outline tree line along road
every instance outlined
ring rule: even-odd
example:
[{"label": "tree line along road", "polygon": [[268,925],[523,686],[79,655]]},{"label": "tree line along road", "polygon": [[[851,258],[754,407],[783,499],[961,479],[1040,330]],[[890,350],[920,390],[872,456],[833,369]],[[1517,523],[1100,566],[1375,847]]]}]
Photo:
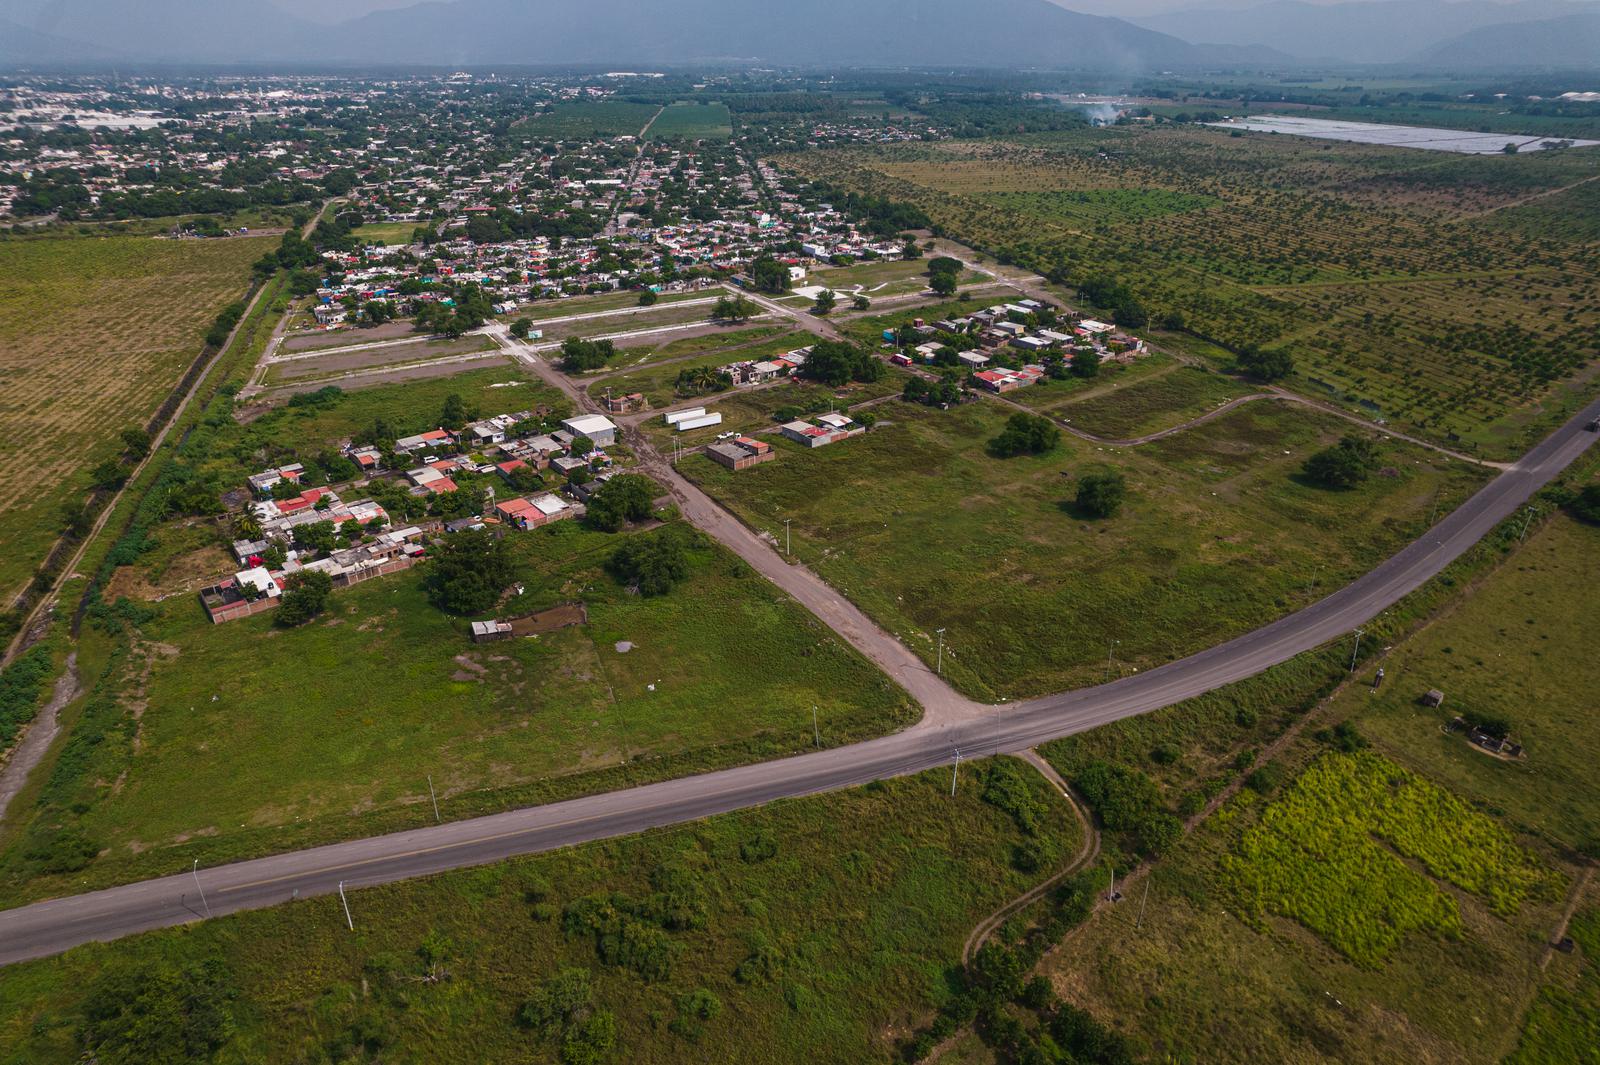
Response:
[{"label": "tree line along road", "polygon": [[[992,753],[1017,753],[1046,741],[1156,710],[1236,682],[1355,629],[1434,577],[1582,455],[1599,437],[1585,426],[1600,415],[1600,400],[1596,400],[1420,538],[1371,572],[1310,607],[1204,652],[1100,686],[994,707],[981,706],[955,694],[901,646],[898,654],[873,654],[908,691],[936,705],[910,730],[849,746],[463,821],[287,853],[0,911],[0,964],[54,954],[76,945],[322,894],[357,886],[395,881],[670,825],[793,797],[840,789]],[[831,596],[834,608],[854,617],[860,613],[806,570],[782,564],[770,547],[751,536],[784,588],[801,581],[811,595]],[[881,632],[861,615],[868,632]]]}]

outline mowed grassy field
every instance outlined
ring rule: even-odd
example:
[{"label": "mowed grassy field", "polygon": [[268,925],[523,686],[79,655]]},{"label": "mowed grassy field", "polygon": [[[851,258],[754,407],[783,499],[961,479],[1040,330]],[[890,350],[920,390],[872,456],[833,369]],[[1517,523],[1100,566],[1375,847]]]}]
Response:
[{"label": "mowed grassy field", "polygon": [[665,140],[695,140],[699,139],[726,140],[732,135],[732,119],[727,105],[719,101],[708,102],[680,100],[669,104],[649,129],[650,139]]},{"label": "mowed grassy field", "polygon": [[118,432],[146,422],[201,349],[203,334],[224,305],[242,296],[249,285],[249,264],[275,243],[276,237],[178,241],[142,237],[64,238],[0,241],[0,337],[0,577],[5,600],[24,583],[56,538],[60,504],[88,489],[87,471],[119,451]]},{"label": "mowed grassy field", "polygon": [[[144,875],[196,856],[208,862],[429,821],[428,775],[448,817],[804,750],[813,746],[813,706],[822,744],[835,745],[890,731],[916,717],[903,693],[816,620],[710,541],[693,540],[689,578],[663,598],[633,596],[602,569],[622,537],[588,532],[569,522],[512,538],[524,594],[512,596],[490,616],[511,617],[569,602],[585,604],[587,623],[538,636],[480,645],[469,642],[465,621],[449,618],[425,601],[418,569],[336,592],[326,616],[298,630],[275,628],[270,614],[214,627],[189,594],[153,604],[129,650],[115,652],[89,701],[101,717],[102,741],[57,765],[22,837],[0,860],[10,885],[31,894]],[[37,844],[64,831],[92,840],[103,853],[67,879],[41,874]]]},{"label": "mowed grassy field", "polygon": [[1600,248],[1583,202],[1592,201],[1600,154],[1585,152],[1473,157],[1282,137],[1232,137],[1219,130],[1165,127],[1145,130],[1118,128],[930,145],[840,149],[785,157],[784,164],[809,176],[920,205],[955,238],[1070,284],[1101,276],[1126,284],[1156,322],[1175,321],[1236,351],[1250,345],[1287,350],[1298,364],[1291,386],[1405,426],[1407,430],[1503,459],[1518,455],[1577,405],[1600,347]]},{"label": "mowed grassy field", "polygon": [[551,111],[532,116],[517,124],[518,128],[533,135],[562,139],[581,140],[620,135],[637,135],[659,109],[656,105],[608,99],[600,100],[564,101],[557,103]]},{"label": "mowed grassy field", "polygon": [[[1138,933],[1125,906],[1102,911],[1045,966],[1063,995],[1128,1033],[1153,1060],[1198,1061],[1564,1063],[1591,1060],[1600,1018],[1595,882],[1583,880],[1581,852],[1594,853],[1600,794],[1592,773],[1600,732],[1588,708],[1598,675],[1585,644],[1588,604],[1570,591],[1600,579],[1600,531],[1558,515],[1437,617],[1364,668],[1320,710],[1319,727],[1347,721],[1366,748],[1347,754],[1308,731],[1275,759],[1285,784],[1241,792],[1156,865]],[[1519,761],[1501,761],[1440,730],[1453,710],[1505,715],[1528,753]],[[1571,957],[1549,949],[1570,907],[1579,948]],[[1422,708],[1417,698],[1436,685],[1448,694],[1445,710]],[[1125,757],[1158,775],[1154,755],[1127,749]],[[1388,675],[1375,693],[1369,679],[1379,663]]]},{"label": "mowed grassy field", "polygon": [[[1485,479],[1478,469],[1411,446],[1384,444],[1383,472],[1352,492],[1331,492],[1297,482],[1304,458],[1350,430],[1342,419],[1261,401],[1139,449],[1102,448],[1064,437],[1058,451],[1039,457],[991,458],[986,449],[1011,412],[981,400],[944,413],[892,400],[873,409],[881,421],[869,434],[813,451],[780,440],[778,460],[733,474],[696,455],[679,466],[756,529],[778,530],[791,518],[794,553],[931,663],[937,629],[946,628],[944,672],[961,689],[986,701],[1060,690],[1178,658],[1282,615],[1368,569],[1422,531],[1437,498],[1441,513],[1461,501]],[[1081,520],[1070,508],[1076,476],[1109,465],[1127,476],[1130,496],[1121,514],[1101,522]]]},{"label": "mowed grassy field", "polygon": [[[103,1000],[113,981],[129,978],[158,996],[171,992],[165,978],[215,958],[232,1023],[217,1059],[275,1062],[340,1059],[358,1045],[367,1060],[508,1062],[557,1061],[560,1038],[521,1025],[517,1013],[559,969],[582,969],[592,992],[586,1007],[610,1012],[616,1019],[616,1047],[596,1060],[653,1063],[700,1061],[768,1063],[892,1061],[896,1042],[950,996],[951,966],[973,924],[1042,875],[1016,872],[1011,852],[1024,838],[1010,815],[979,798],[987,763],[974,763],[951,798],[948,773],[939,771],[702,821],[688,826],[401,884],[346,888],[356,931],[347,930],[337,896],[316,899],[131,938],[0,971],[0,1062],[34,1065],[81,1060],[86,999]],[[666,957],[665,969],[646,979],[627,966],[602,961],[593,935],[563,931],[572,904],[611,892],[624,908],[671,889],[688,926],[663,929],[645,915],[630,921],[640,946]],[[1038,838],[1063,855],[1077,848],[1076,828],[1065,806],[1037,774],[1023,767],[1021,781],[1040,814]],[[681,1021],[680,999],[703,988],[719,1007],[699,1024]],[[101,1045],[101,1061],[123,1044]]]}]

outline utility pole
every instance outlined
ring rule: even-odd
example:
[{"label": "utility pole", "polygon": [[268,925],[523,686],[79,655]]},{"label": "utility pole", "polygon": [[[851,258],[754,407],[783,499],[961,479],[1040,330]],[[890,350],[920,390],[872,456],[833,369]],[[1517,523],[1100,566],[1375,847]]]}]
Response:
[{"label": "utility pole", "polygon": [[938,638],[938,644],[936,664],[936,675],[942,676],[942,650],[943,636],[946,630],[943,627],[935,631]]},{"label": "utility pole", "polygon": [[792,519],[784,518],[785,530],[785,551],[786,557],[792,557],[792,544],[790,532],[790,524]]},{"label": "utility pole", "polygon": [[1108,662],[1106,672],[1106,679],[1108,681],[1113,668],[1115,647],[1120,644],[1120,640],[1113,640],[1108,651]]},{"label": "utility pole", "polygon": [[818,722],[818,708],[814,703],[813,710],[814,742],[816,747],[820,750],[820,734]]},{"label": "utility pole", "polygon": [[1349,671],[1353,673],[1356,667],[1357,658],[1359,650],[1360,639],[1364,634],[1364,629],[1358,628],[1355,633],[1355,640],[1353,648],[1350,667]]},{"label": "utility pole", "polygon": [[436,823],[443,823],[441,818],[433,785],[431,779],[431,773],[427,777],[429,787],[430,795],[436,819]]},{"label": "utility pole", "polygon": [[200,895],[207,918],[210,918],[212,915],[202,887],[198,878],[198,859],[196,858],[192,867],[192,875]]},{"label": "utility pole", "polygon": [[353,933],[353,923],[344,890],[344,882],[340,881],[338,885],[338,891],[347,921],[347,926]]},{"label": "utility pole", "polygon": [[1529,524],[1534,516],[1537,514],[1537,508],[1530,506],[1524,519],[1518,538],[1519,542],[1523,540]]},{"label": "utility pole", "polygon": [[1139,910],[1136,919],[1135,929],[1138,930],[1142,922],[1142,917],[1148,898],[1150,887],[1150,880],[1148,875],[1145,882],[1145,889],[1142,896]]},{"label": "utility pole", "polygon": [[951,796],[954,797],[956,793],[956,786],[961,754],[959,747],[955,748],[955,759],[953,767],[951,789]]}]

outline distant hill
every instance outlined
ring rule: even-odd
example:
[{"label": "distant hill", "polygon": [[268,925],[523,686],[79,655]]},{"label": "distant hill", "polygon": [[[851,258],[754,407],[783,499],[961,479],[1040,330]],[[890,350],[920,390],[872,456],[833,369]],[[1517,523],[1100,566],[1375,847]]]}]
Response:
[{"label": "distant hill", "polygon": [[1501,69],[1513,67],[1536,67],[1554,70],[1600,70],[1600,12],[1551,19],[1516,23],[1476,29],[1453,38],[1424,52],[1417,60],[1429,66],[1462,70]]},{"label": "distant hill", "polygon": [[1132,19],[1136,24],[1192,42],[1215,42],[1263,46],[1304,59],[1329,59],[1355,63],[1391,63],[1411,60],[1458,35],[1488,27],[1600,11],[1600,4],[1578,0],[1517,0],[1503,4],[1494,0],[1359,0],[1336,4],[1316,4],[1295,0],[1275,0],[1246,7],[1203,7]]},{"label": "distant hill", "polygon": [[92,63],[114,58],[115,53],[88,43],[72,40],[31,28],[6,18],[0,18],[0,64],[53,64]]},{"label": "distant hill", "polygon": [[1044,0],[495,0],[432,2],[372,13],[331,27],[302,20],[260,0],[48,0],[30,23],[35,30],[109,51],[120,57],[178,62],[342,62],[368,64],[474,65],[685,64],[726,61],[828,66],[1064,67],[1121,72],[1214,66],[1282,67],[1287,58],[1255,45],[1202,47],[1121,20],[1075,13]]}]

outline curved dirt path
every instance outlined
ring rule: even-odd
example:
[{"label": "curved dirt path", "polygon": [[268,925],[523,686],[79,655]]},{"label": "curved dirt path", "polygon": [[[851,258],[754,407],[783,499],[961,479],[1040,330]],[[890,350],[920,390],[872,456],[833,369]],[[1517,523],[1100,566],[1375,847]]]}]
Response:
[{"label": "curved dirt path", "polygon": [[1001,907],[977,925],[963,945],[962,965],[969,966],[988,938],[1008,919],[1040,898],[1059,882],[1093,863],[1100,851],[1100,834],[1082,805],[1073,798],[1066,783],[1049,763],[1033,749],[1019,755],[1038,769],[1066,800],[1080,826],[1083,842],[1077,854],[1061,869],[1047,879]]}]

